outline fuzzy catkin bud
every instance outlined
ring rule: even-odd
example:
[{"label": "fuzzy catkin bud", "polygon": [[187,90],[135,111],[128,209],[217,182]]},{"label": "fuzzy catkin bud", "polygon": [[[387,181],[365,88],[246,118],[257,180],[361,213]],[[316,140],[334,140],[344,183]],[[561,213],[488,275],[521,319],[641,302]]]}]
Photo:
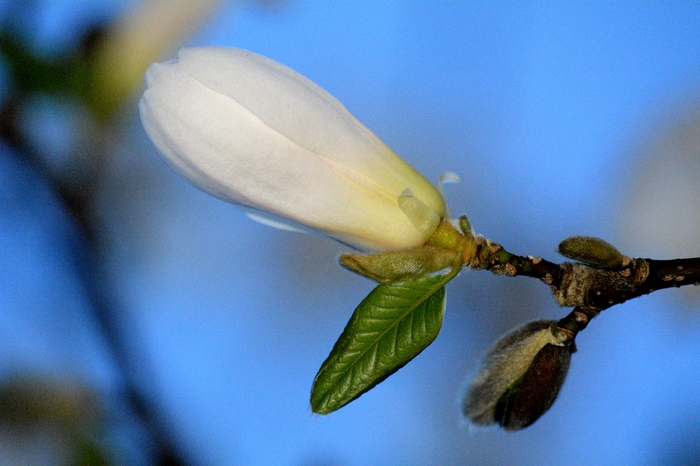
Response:
[{"label": "fuzzy catkin bud", "polygon": [[551,344],[547,344],[539,351],[521,379],[514,384],[501,398],[496,406],[495,415],[498,423],[505,429],[509,431],[515,431],[520,430],[532,424],[553,405],[563,384],[569,369],[571,354],[576,350],[574,345],[559,346]]},{"label": "fuzzy catkin bud", "polygon": [[471,383],[464,397],[462,408],[464,416],[474,424],[483,426],[497,423],[509,431],[519,430],[530,425],[549,409],[555,400],[563,383],[568,370],[571,354],[576,351],[573,341],[565,341],[554,332],[556,321],[534,321],[514,330],[501,338],[487,354],[480,372]]}]

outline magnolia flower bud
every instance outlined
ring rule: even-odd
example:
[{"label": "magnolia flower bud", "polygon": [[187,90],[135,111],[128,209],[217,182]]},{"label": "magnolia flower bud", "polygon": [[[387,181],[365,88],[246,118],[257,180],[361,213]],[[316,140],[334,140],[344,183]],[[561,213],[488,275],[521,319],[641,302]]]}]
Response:
[{"label": "magnolia flower bud", "polygon": [[314,83],[292,70],[267,58],[243,50],[213,47],[181,49],[177,61],[151,65],[146,76],[147,88],[139,105],[143,126],[157,149],[177,172],[194,185],[219,198],[247,208],[253,218],[277,226],[282,218],[295,229],[315,230],[364,251],[408,249],[426,244],[446,212],[442,196],[432,184],[400,158],[347,111],[340,102]]},{"label": "magnolia flower bud", "polygon": [[572,353],[576,351],[575,345],[566,332],[559,334],[555,331],[556,321],[534,321],[513,331],[501,338],[487,354],[481,371],[469,386],[463,402],[463,414],[473,423],[479,425],[488,425],[497,423],[507,430],[513,431],[522,429],[532,424],[551,407],[557,396],[567,374]]}]

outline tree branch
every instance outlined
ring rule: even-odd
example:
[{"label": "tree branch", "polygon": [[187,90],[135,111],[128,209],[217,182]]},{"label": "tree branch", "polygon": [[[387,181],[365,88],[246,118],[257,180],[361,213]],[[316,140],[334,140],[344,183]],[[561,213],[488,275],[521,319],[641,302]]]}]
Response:
[{"label": "tree branch", "polygon": [[480,236],[477,240],[477,250],[476,259],[470,264],[471,268],[488,270],[497,275],[516,276],[520,275],[536,278],[549,285],[556,301],[563,307],[574,306],[573,311],[558,322],[557,327],[568,332],[573,332],[571,339],[587,326],[588,322],[602,311],[631,299],[663,289],[688,285],[700,286],[700,258],[693,258],[666,260],[658,260],[638,258],[632,259],[622,255],[619,267],[610,268],[578,262],[563,262],[559,264],[545,260],[540,257],[526,256],[519,256],[506,251],[502,246]]},{"label": "tree branch", "polygon": [[9,100],[0,108],[0,140],[11,148],[6,154],[16,157],[53,190],[62,206],[70,216],[82,242],[71,250],[75,268],[90,304],[89,308],[122,378],[126,407],[141,423],[150,438],[153,463],[162,466],[181,466],[189,463],[153,402],[144,392],[138,378],[139,369],[124,333],[124,311],[119,306],[119,301],[103,268],[104,259],[101,255],[103,251],[100,233],[103,227],[92,209],[92,202],[95,194],[93,185],[83,185],[76,189],[52,174],[40,155],[35,152],[27,142],[21,130],[17,127],[18,113],[24,96]]}]

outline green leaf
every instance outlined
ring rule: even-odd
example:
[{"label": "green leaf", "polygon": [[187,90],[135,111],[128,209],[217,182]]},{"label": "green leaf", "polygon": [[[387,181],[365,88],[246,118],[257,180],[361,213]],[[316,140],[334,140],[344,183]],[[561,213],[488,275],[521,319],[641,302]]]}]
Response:
[{"label": "green leaf", "polygon": [[448,274],[401,281],[377,286],[359,305],[317,375],[312,386],[311,399],[312,410],[317,413],[326,414],[341,408],[375,386],[414,358],[436,338],[441,328],[445,304],[445,286],[456,274],[456,270]]}]

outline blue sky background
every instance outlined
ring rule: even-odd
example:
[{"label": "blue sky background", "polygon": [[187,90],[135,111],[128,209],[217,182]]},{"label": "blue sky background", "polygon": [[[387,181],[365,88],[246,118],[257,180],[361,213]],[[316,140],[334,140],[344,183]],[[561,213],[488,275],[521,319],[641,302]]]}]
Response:
[{"label": "blue sky background", "polygon": [[[196,464],[238,465],[695,464],[700,460],[700,364],[700,294],[697,289],[660,292],[607,310],[580,335],[567,382],[553,408],[533,426],[519,433],[472,429],[459,419],[459,393],[490,344],[504,331],[534,318],[560,318],[569,311],[557,308],[542,283],[524,278],[509,279],[482,272],[464,273],[449,285],[444,328],[435,343],[394,376],[340,411],[324,417],[311,415],[308,398],[312,380],[358,302],[372,289],[372,284],[339,268],[336,257],[347,249],[326,239],[273,230],[248,220],[240,211],[193,188],[168,169],[150,145],[139,123],[135,99],[113,131],[107,178],[101,181],[98,211],[105,224],[106,266],[126,314],[123,319],[140,364],[139,379],[162,411],[164,421]],[[630,255],[661,258],[700,255],[697,220],[700,210],[700,185],[692,179],[664,178],[659,168],[684,162],[682,173],[700,166],[700,146],[674,146],[674,127],[690,123],[689,135],[699,133],[700,83],[700,6],[694,2],[510,2],[300,1],[226,4],[187,44],[242,47],[280,61],[322,85],[398,153],[433,181],[446,169],[461,175],[462,183],[445,187],[452,212],[468,214],[476,230],[514,252],[559,260],[554,249],[563,237],[578,234],[601,236]],[[114,368],[85,310],[86,303],[65,246],[78,240],[52,194],[10,158],[0,157],[0,368],[80,378],[107,395],[116,390]],[[74,46],[76,31],[97,18],[110,18],[137,2],[44,1],[26,38],[46,53]],[[25,117],[38,145],[53,159],[61,159],[79,140],[71,124],[79,110],[66,103],[40,99]],[[657,207],[637,200],[662,198],[669,201]],[[123,435],[132,435],[126,420]]]}]

